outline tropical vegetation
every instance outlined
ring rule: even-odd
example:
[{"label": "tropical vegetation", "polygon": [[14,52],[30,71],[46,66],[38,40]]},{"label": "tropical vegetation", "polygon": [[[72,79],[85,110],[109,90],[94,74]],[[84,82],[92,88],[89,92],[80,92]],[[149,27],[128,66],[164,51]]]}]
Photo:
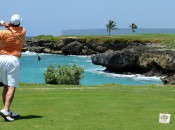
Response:
[{"label": "tropical vegetation", "polygon": [[48,84],[60,84],[58,85],[64,84],[68,85],[72,84],[74,85],[78,85],[80,84],[80,80],[85,76],[83,76],[84,70],[83,68],[78,66],[79,65],[74,64],[71,66],[67,65],[61,66],[63,65],[58,65],[58,67],[56,70],[53,65],[50,65],[47,69],[44,74],[45,78],[45,82]]},{"label": "tropical vegetation", "polygon": [[116,30],[117,29],[116,26],[117,26],[115,21],[111,20],[108,20],[110,21],[106,24],[107,32],[109,33],[109,37],[110,35],[112,30]]},{"label": "tropical vegetation", "polygon": [[134,23],[133,22],[130,26],[130,27],[132,30],[132,32],[136,32],[134,31],[138,28],[136,24]]}]

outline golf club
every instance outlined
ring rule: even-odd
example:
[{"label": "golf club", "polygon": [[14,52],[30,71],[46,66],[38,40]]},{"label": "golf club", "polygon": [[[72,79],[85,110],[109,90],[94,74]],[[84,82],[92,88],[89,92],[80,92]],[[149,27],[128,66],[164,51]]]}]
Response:
[{"label": "golf club", "polygon": [[[35,52],[35,50],[31,47],[28,45],[28,46],[32,51],[36,53],[37,57],[38,61],[42,60],[40,59],[42,58],[38,55],[39,54]],[[21,40],[21,37],[14,32],[8,27],[8,28],[13,34],[14,35],[18,37],[22,42],[24,42],[22,38]],[[1,27],[2,26],[6,25],[5,24],[5,23],[2,19],[0,22]]]}]

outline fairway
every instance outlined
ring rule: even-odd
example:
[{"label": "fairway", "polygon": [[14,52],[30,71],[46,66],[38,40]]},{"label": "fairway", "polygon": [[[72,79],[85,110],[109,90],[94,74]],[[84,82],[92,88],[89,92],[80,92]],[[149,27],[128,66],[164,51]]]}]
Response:
[{"label": "fairway", "polygon": [[[21,114],[21,117],[17,120],[13,122],[4,122],[3,118],[0,118],[0,129],[3,130],[174,130],[175,126],[175,87],[173,86],[128,86],[109,84],[110,85],[88,86],[74,86],[58,85],[26,84],[20,84],[20,87],[17,89],[14,101],[11,108],[12,110]],[[171,113],[171,124],[159,124],[159,113]],[[2,87],[0,90],[2,93]],[[1,105],[2,108],[2,102]]]}]

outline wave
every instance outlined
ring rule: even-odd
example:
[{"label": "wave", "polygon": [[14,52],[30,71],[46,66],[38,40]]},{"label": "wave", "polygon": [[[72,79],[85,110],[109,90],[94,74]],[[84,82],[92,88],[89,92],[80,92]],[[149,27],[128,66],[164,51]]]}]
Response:
[{"label": "wave", "polygon": [[136,80],[152,81],[160,81],[161,83],[161,79],[160,78],[162,77],[152,76],[146,76],[139,74],[126,75],[124,74],[119,74],[107,72],[103,70],[91,70],[92,74],[93,73],[104,75],[109,77],[118,78],[128,78]]},{"label": "wave", "polygon": [[72,57],[85,58],[91,58],[91,56],[89,55],[68,55]]},{"label": "wave", "polygon": [[[36,55],[39,53],[27,51],[26,52],[22,52],[23,57],[24,56],[29,56]],[[40,55],[50,55],[52,54],[41,53],[38,54]]]}]

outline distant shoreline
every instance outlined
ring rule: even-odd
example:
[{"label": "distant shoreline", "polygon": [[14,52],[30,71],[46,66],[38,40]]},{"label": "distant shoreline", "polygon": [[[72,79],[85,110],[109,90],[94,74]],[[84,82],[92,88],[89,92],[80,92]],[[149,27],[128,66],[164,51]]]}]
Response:
[{"label": "distant shoreline", "polygon": [[[119,29],[112,31],[111,30],[111,35],[124,35],[141,34],[175,34],[175,28],[138,28],[135,33],[132,32],[130,28],[119,28]],[[73,35],[82,36],[88,35],[93,36],[99,36],[104,35],[108,36],[108,33],[105,28],[99,29],[101,28],[97,29],[99,28],[95,29],[69,29],[61,31],[61,35],[56,35],[59,36]],[[26,38],[30,38],[35,37],[40,35],[29,35],[31,36],[26,36]],[[51,34],[43,34],[46,35],[53,35]],[[41,35],[43,35],[42,33]],[[54,34],[53,36],[55,36]]]},{"label": "distant shoreline", "polygon": [[28,39],[35,37],[36,36],[26,36],[27,40]]},{"label": "distant shoreline", "polygon": [[[159,34],[175,34],[175,28],[138,28],[134,34],[130,28],[120,28],[112,31],[111,30],[111,35],[120,35],[141,34],[156,34],[154,33]],[[101,35],[108,35],[108,33],[105,28],[103,29],[75,29],[63,30],[61,33],[61,35],[77,35],[81,36],[88,35],[92,35],[96,36]]]}]

